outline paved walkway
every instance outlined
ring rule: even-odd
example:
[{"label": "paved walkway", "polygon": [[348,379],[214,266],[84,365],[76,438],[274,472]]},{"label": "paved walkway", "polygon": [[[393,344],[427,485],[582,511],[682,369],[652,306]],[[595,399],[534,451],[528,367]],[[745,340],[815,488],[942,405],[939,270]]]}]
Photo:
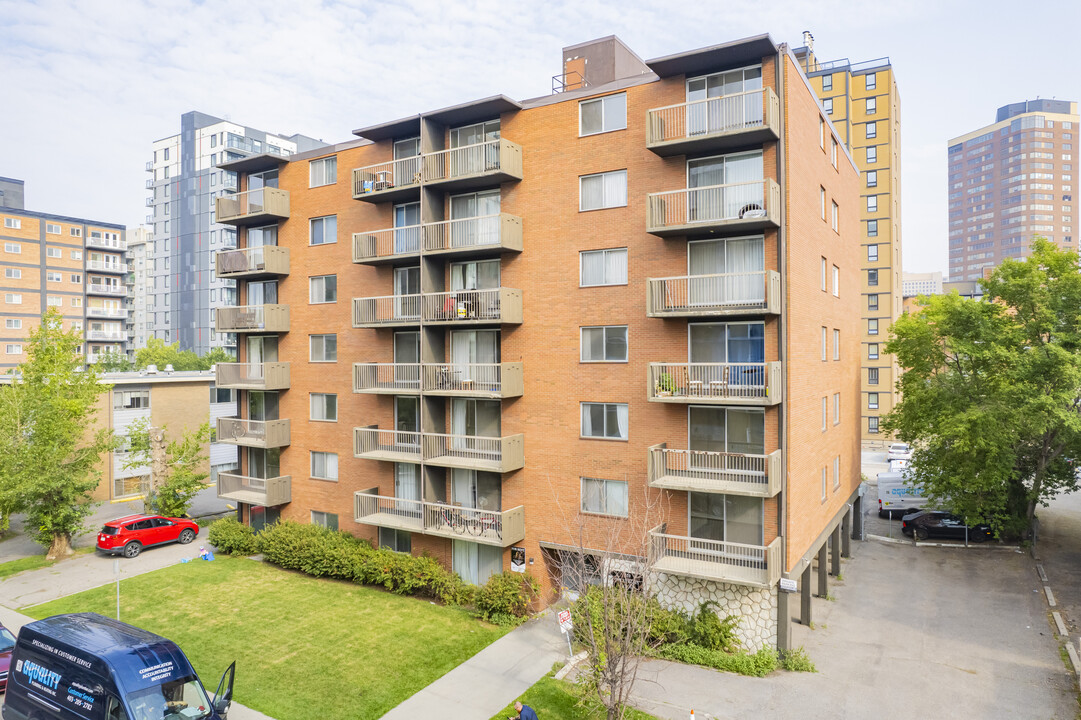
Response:
[{"label": "paved walkway", "polygon": [[567,660],[567,646],[552,612],[547,612],[509,633],[399,705],[383,716],[385,720],[415,720],[419,718],[438,718],[442,720],[483,720],[495,715],[548,673],[555,662]]}]

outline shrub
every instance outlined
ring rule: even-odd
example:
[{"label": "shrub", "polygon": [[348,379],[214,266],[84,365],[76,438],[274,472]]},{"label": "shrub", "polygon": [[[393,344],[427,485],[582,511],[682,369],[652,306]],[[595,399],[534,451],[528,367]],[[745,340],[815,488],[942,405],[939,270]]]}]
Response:
[{"label": "shrub", "polygon": [[511,572],[504,572],[491,576],[485,585],[476,590],[475,607],[479,614],[486,619],[501,625],[516,624],[529,614],[531,604],[539,594],[540,585],[531,575]]},{"label": "shrub", "polygon": [[779,657],[781,667],[786,670],[796,672],[817,672],[816,668],[804,649],[801,645],[800,647],[781,652]]},{"label": "shrub", "polygon": [[721,650],[712,650],[693,644],[662,646],[656,653],[659,657],[689,664],[695,664],[749,676],[762,677],[776,669],[778,661],[777,652],[771,648],[764,648],[753,654],[741,652],[727,653]]},{"label": "shrub", "polygon": [[257,539],[251,527],[238,522],[234,517],[227,517],[219,520],[211,524],[208,531],[208,542],[216,548],[221,553],[240,556],[250,556],[259,552]]},{"label": "shrub", "polygon": [[735,630],[738,624],[738,618],[730,615],[721,620],[714,609],[719,607],[715,601],[707,601],[700,604],[698,611],[691,623],[691,636],[693,643],[710,650],[722,650],[730,653],[737,652],[740,648],[740,644],[735,635]]}]

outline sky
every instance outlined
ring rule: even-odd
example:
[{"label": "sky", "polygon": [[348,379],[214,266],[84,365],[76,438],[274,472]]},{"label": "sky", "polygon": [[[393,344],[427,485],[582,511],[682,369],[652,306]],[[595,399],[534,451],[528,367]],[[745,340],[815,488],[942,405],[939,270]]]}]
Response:
[{"label": "sky", "polygon": [[1081,1],[1049,0],[1036,6],[1000,0],[893,0],[873,3],[832,0],[778,0],[742,3],[705,0],[496,2],[489,0],[316,1],[312,0],[40,0],[0,0],[0,176],[25,179],[27,209],[137,226],[146,218],[145,166],[154,140],[179,133],[181,113],[196,110],[285,136],[300,133],[332,142],[349,141],[353,129],[496,94],[522,99],[548,94],[564,47],[615,33],[645,60],[766,32],[776,41],[802,46],[802,30],[812,31],[820,61],[846,57],[855,62],[889,56],[902,100],[902,234],[904,270],[912,272],[947,271],[947,140],[993,122],[998,106],[1039,96],[1081,101]]}]

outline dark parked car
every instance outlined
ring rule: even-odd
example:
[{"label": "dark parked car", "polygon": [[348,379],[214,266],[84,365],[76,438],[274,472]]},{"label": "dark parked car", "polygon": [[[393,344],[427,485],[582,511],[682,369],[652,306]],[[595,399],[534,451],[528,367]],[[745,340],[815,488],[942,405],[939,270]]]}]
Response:
[{"label": "dark parked car", "polygon": [[198,524],[191,519],[144,515],[133,515],[120,518],[106,523],[98,534],[97,548],[105,553],[120,554],[133,559],[146,547],[174,542],[185,544],[192,542],[199,532]]},{"label": "dark parked car", "polygon": [[966,527],[962,518],[944,511],[926,510],[904,516],[902,520],[902,532],[906,535],[910,536],[914,535],[916,539],[923,540],[933,537],[964,540],[967,532],[968,541],[980,543],[992,538],[993,533],[990,527],[982,523]]},{"label": "dark parked car", "polygon": [[7,687],[7,682],[12,653],[16,643],[16,638],[8,629],[0,624],[0,692],[5,692]]}]

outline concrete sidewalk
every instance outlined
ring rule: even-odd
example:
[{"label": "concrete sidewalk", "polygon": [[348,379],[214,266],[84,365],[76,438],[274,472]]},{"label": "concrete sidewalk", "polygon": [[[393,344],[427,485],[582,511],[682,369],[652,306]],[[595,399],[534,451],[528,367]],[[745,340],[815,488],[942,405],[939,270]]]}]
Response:
[{"label": "concrete sidewalk", "polygon": [[419,718],[439,718],[443,720],[474,720],[490,718],[512,702],[550,671],[555,662],[567,660],[567,646],[552,612],[547,612],[509,633],[445,675],[418,692],[383,716],[385,720],[415,720]]}]

